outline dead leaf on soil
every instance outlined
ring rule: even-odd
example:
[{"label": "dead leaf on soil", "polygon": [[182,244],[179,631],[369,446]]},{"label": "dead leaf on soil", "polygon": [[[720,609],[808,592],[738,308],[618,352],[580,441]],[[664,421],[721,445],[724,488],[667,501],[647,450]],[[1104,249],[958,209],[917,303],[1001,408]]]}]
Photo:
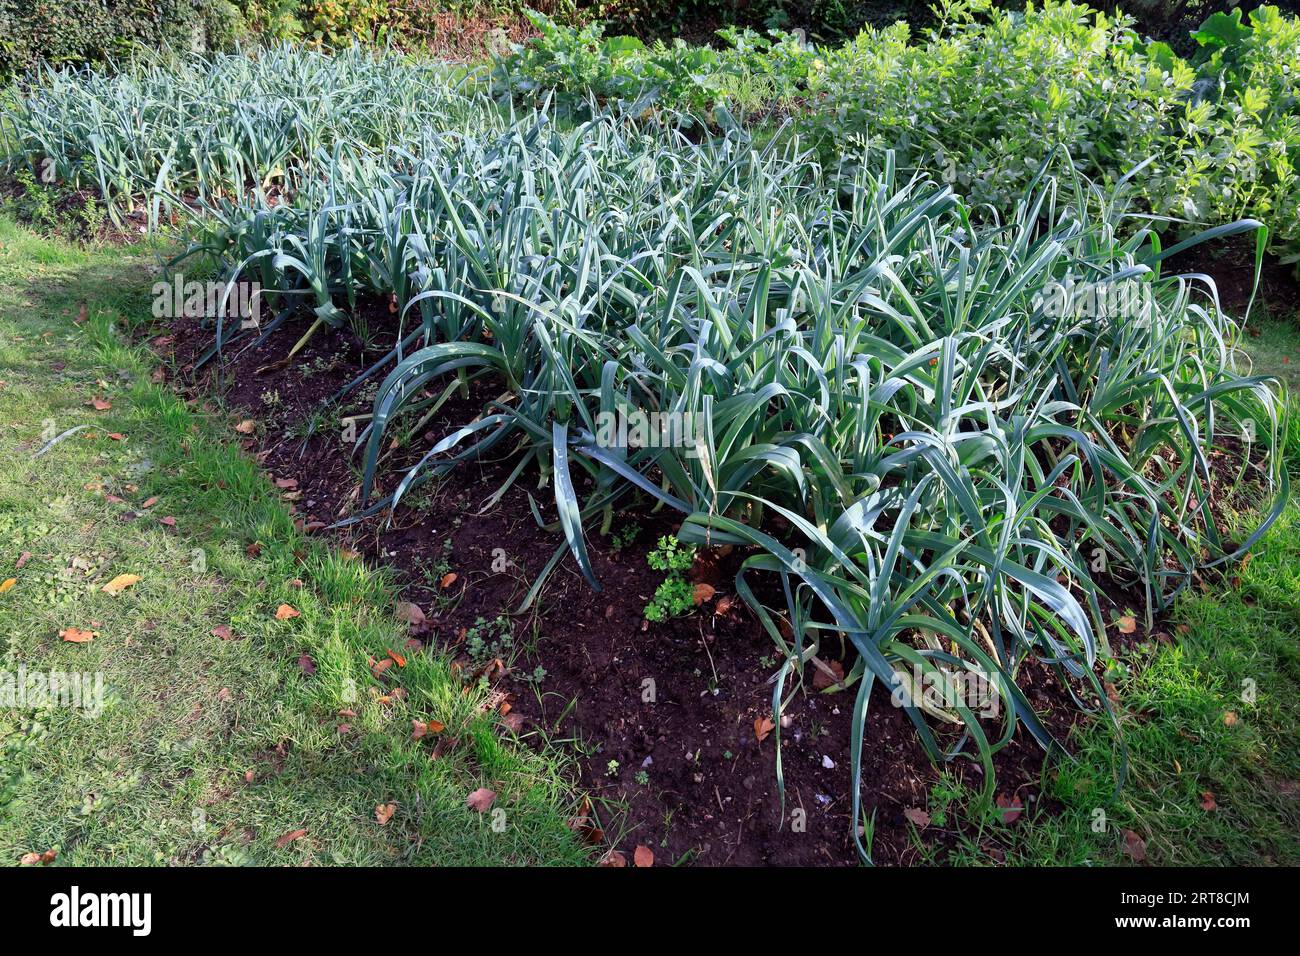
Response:
[{"label": "dead leaf on soil", "polygon": [[66,642],[73,643],[89,643],[98,635],[99,631],[86,630],[74,626],[60,630],[58,636]]},{"label": "dead leaf on soil", "polygon": [[717,590],[709,583],[696,583],[693,589],[693,600],[695,605],[699,606],[712,599]]},{"label": "dead leaf on soil", "polygon": [[610,868],[622,868],[627,866],[626,856],[619,851],[611,849],[599,861],[598,866]]},{"label": "dead leaf on soil", "polygon": [[251,435],[255,431],[256,425],[254,421],[250,419],[246,419],[235,425],[234,430],[241,434]]},{"label": "dead leaf on soil", "polygon": [[1023,811],[1023,805],[1018,797],[998,794],[995,799],[996,805],[1002,810],[1001,817],[1003,822],[1007,824],[1015,822],[1021,815]]},{"label": "dead leaf on soil", "polygon": [[396,804],[390,803],[386,804],[380,804],[375,807],[375,815],[377,823],[381,826],[387,825],[396,810]]},{"label": "dead leaf on soil", "polygon": [[454,572],[449,572],[444,574],[440,580],[440,588],[445,590],[455,583],[459,576]]},{"label": "dead leaf on soil", "polygon": [[813,688],[818,691],[842,684],[844,679],[843,665],[837,661],[823,662],[815,656],[812,660],[814,665],[813,682]]},{"label": "dead leaf on soil", "polygon": [[762,716],[755,719],[754,724],[754,730],[757,741],[761,743],[768,737],[773,730],[775,726],[770,716]]},{"label": "dead leaf on soil", "polygon": [[1209,812],[1217,809],[1217,804],[1214,793],[1210,791],[1206,791],[1201,794],[1200,806],[1202,810]]},{"label": "dead leaf on soil", "polygon": [[931,821],[930,815],[923,809],[912,807],[904,810],[904,815],[907,820],[916,826],[923,829],[929,826]]},{"label": "dead leaf on soil", "polygon": [[301,613],[286,603],[282,603],[278,607],[275,613],[275,618],[281,621],[294,618],[299,617]]},{"label": "dead leaf on soil", "polygon": [[223,640],[230,640],[234,637],[230,626],[226,625],[219,625],[211,630],[211,634]]},{"label": "dead leaf on soil", "polygon": [[90,399],[89,405],[95,410],[100,411],[105,411],[111,409],[113,404],[110,401],[97,397]]},{"label": "dead leaf on soil", "polygon": [[316,671],[316,666],[313,658],[309,655],[303,653],[298,660],[298,665],[302,673],[307,676],[313,676]]},{"label": "dead leaf on soil", "polygon": [[1130,615],[1120,617],[1116,621],[1116,626],[1118,631],[1123,634],[1132,634],[1136,629],[1136,621],[1134,617]]},{"label": "dead leaf on soil", "polygon": [[412,634],[421,634],[426,632],[428,628],[426,615],[419,606],[411,602],[400,602],[396,607],[395,617],[400,621],[407,623]]},{"label": "dead leaf on soil", "polygon": [[17,583],[17,578],[12,577],[0,582],[0,593],[4,593],[15,587]]},{"label": "dead leaf on soil", "polygon": [[21,570],[29,561],[32,555],[30,551],[24,551],[20,556],[15,566],[15,570]]},{"label": "dead leaf on soil", "polygon": [[634,852],[634,863],[635,867],[642,868],[652,867],[654,862],[654,855],[651,849],[642,845],[636,845]]},{"label": "dead leaf on soil", "polygon": [[1238,723],[1238,715],[1232,711],[1224,712],[1223,719],[1224,726],[1233,727]]},{"label": "dead leaf on soil", "polygon": [[484,813],[491,807],[497,796],[496,792],[488,788],[479,788],[468,795],[466,803],[467,807],[480,813]]}]

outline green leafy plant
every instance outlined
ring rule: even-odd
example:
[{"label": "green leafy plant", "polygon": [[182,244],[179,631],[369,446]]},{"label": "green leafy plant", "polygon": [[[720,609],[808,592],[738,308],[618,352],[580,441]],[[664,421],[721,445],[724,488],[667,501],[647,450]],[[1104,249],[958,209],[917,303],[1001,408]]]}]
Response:
[{"label": "green leafy plant", "polygon": [[665,579],[659,584],[651,601],[644,610],[645,620],[656,623],[689,613],[694,609],[693,587],[683,574],[691,568],[696,550],[693,545],[683,545],[675,538],[664,536],[659,539],[658,546],[647,555],[647,562],[651,568],[667,573]]}]

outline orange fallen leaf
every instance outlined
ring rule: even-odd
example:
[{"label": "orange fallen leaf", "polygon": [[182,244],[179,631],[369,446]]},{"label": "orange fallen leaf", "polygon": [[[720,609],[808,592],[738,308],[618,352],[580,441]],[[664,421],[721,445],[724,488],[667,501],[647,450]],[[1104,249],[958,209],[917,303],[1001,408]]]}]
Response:
[{"label": "orange fallen leaf", "polygon": [[0,582],[0,593],[4,593],[15,587],[17,583],[17,578],[12,577]]},{"label": "orange fallen leaf", "polygon": [[94,409],[98,411],[105,411],[112,408],[112,403],[104,399],[95,396],[88,404]]},{"label": "orange fallen leaf", "polygon": [[480,813],[484,813],[491,807],[497,796],[496,792],[488,788],[479,788],[469,794],[466,803],[467,807]]},{"label": "orange fallen leaf", "polygon": [[102,592],[115,595],[139,582],[141,577],[134,574],[119,574],[101,588]]},{"label": "orange fallen leaf", "polygon": [[121,433],[113,432],[115,433],[108,433],[107,437],[111,440],[120,442],[125,440],[125,435]]},{"label": "orange fallen leaf", "polygon": [[1223,722],[1225,726],[1231,727],[1236,725],[1238,721],[1238,717],[1236,713],[1228,710],[1223,716]]},{"label": "orange fallen leaf", "polygon": [[458,579],[458,575],[454,572],[448,572],[441,577],[440,586],[443,589],[447,589]]},{"label": "orange fallen leaf", "polygon": [[275,613],[275,618],[282,621],[300,616],[300,612],[295,609],[286,603],[282,603],[278,607]]},{"label": "orange fallen leaf", "polygon": [[244,420],[235,425],[235,431],[242,434],[252,434],[256,428],[254,420]]},{"label": "orange fallen leaf", "polygon": [[301,838],[307,834],[307,829],[298,829],[283,834],[275,840],[275,844],[277,848],[282,848],[288,844]]},{"label": "orange fallen leaf", "polygon": [[754,730],[756,738],[760,743],[768,737],[775,727],[774,723],[769,716],[763,716],[755,719],[754,724]]},{"label": "orange fallen leaf", "polygon": [[86,630],[75,627],[76,626],[60,630],[58,636],[66,642],[73,643],[89,643],[98,635],[97,631]]},{"label": "orange fallen leaf", "polygon": [[396,663],[399,668],[406,666],[407,661],[406,657],[390,648],[388,648],[387,651],[388,656]]},{"label": "orange fallen leaf", "polygon": [[652,867],[654,862],[654,855],[651,849],[642,845],[636,845],[634,852],[634,863],[635,867],[642,868]]},{"label": "orange fallen leaf", "polygon": [[1116,621],[1116,626],[1118,631],[1123,634],[1132,634],[1136,629],[1136,621],[1134,617],[1130,615],[1120,617]]},{"label": "orange fallen leaf", "polygon": [[696,583],[693,588],[693,602],[697,607],[710,600],[717,591],[712,585],[705,583]]},{"label": "orange fallen leaf", "polygon": [[152,508],[151,507],[158,502],[159,498],[158,496],[153,496],[144,501],[140,508],[144,509]]},{"label": "orange fallen leaf", "polygon": [[390,804],[380,804],[375,807],[375,814],[377,823],[381,826],[387,825],[394,813],[396,808],[396,804],[388,803]]}]

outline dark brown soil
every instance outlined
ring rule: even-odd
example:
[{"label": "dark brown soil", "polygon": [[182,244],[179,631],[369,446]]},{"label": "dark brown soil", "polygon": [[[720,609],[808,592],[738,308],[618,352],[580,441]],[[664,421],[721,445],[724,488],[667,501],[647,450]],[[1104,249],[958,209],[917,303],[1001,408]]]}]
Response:
[{"label": "dark brown soil", "polygon": [[[850,728],[857,686],[831,693],[800,691],[787,709],[788,725],[781,728],[784,812],[776,779],[776,732],[759,741],[754,722],[771,713],[775,647],[734,593],[734,571],[743,555],[706,551],[690,575],[717,590],[694,614],[661,624],[645,624],[643,611],[662,578],[644,559],[661,535],[673,533],[678,516],[633,508],[616,516],[610,531],[635,538],[624,547],[589,528],[589,549],[602,590],[594,592],[566,556],[528,612],[512,614],[563,539],[558,530],[540,529],[529,504],[530,494],[546,522],[556,519],[551,489],[538,487],[536,468],[529,467],[497,505],[484,502],[510,475],[515,459],[468,465],[412,494],[397,511],[335,531],[325,527],[359,510],[358,458],[349,458],[334,415],[308,437],[306,425],[347,380],[380,358],[396,338],[388,311],[381,303],[364,310],[373,339],[365,349],[348,331],[322,330],[287,367],[274,367],[308,326],[305,320],[286,325],[258,349],[233,348],[195,374],[193,361],[211,336],[192,318],[154,334],[154,348],[171,355],[181,388],[224,399],[234,423],[255,421],[255,433],[241,440],[275,479],[297,482],[283,493],[306,531],[334,535],[369,561],[394,568],[404,596],[428,614],[427,642],[460,657],[469,673],[498,653],[510,667],[496,681],[510,712],[502,723],[526,736],[570,741],[607,844],[630,854],[635,845],[650,846],[659,860],[711,864],[853,864],[857,859],[850,835]],[[902,864],[941,858],[958,833],[932,824],[917,842],[904,812],[923,810],[944,772],[977,788],[983,773],[977,762],[958,760],[942,771],[929,761],[906,715],[878,684],[865,724],[862,790],[865,818],[875,815],[873,853],[876,862]],[[998,794],[1029,808],[1040,798],[1044,754],[1024,729],[995,759]],[[1029,663],[1020,681],[1048,729],[1064,742],[1078,713],[1054,673]],[[382,470],[388,482],[451,426],[471,420],[495,391],[473,387],[468,398],[456,397],[408,448],[396,448]],[[514,647],[489,650],[474,644],[504,614],[508,619]],[[980,838],[991,862],[1001,859],[996,824]],[[339,414],[370,410],[368,401],[349,400]],[[824,655],[851,665],[852,654],[830,646]],[[1131,598],[1117,592],[1115,606],[1121,614]]]}]

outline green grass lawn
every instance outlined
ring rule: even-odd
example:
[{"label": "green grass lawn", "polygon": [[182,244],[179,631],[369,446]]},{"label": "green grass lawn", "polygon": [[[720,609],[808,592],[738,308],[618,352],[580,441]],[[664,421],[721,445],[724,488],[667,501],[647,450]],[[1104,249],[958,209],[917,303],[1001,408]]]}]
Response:
[{"label": "green grass lawn", "polygon": [[[481,709],[483,691],[462,686],[442,657],[406,650],[407,663],[375,679],[368,665],[405,645],[383,577],[299,535],[279,494],[231,439],[228,422],[191,406],[151,378],[151,361],[121,335],[129,316],[148,316],[152,258],[144,249],[83,250],[35,236],[0,218],[0,579],[15,579],[0,597],[0,675],[64,673],[84,677],[82,706],[15,707],[0,700],[0,862],[15,864],[27,853],[57,850],[58,864],[256,863],[261,864],[436,864],[579,863],[587,857],[566,826],[572,803],[561,756],[520,746]],[[412,740],[412,720],[438,719],[458,745],[433,759],[433,736]],[[498,791],[495,805],[483,815],[466,807],[466,796],[480,786]],[[139,581],[112,596],[102,586],[122,573]],[[70,627],[96,633],[86,644],[60,639]],[[86,425],[38,456],[47,439]],[[288,603],[300,616],[278,620],[279,605]],[[392,804],[392,817],[381,826],[376,807]]]},{"label": "green grass lawn", "polygon": [[[518,746],[480,709],[482,690],[464,688],[441,657],[420,651],[377,681],[368,664],[404,644],[383,577],[295,532],[287,506],[232,439],[228,421],[185,402],[151,379],[150,359],[121,335],[130,317],[147,315],[152,259],[147,249],[80,249],[36,236],[0,218],[0,580],[16,579],[0,597],[0,671],[102,675],[103,708],[0,706],[0,861],[58,849],[58,863],[464,864],[581,862],[588,858],[565,824],[573,804],[562,754]],[[1139,651],[1116,682],[1128,767],[1128,783],[1111,802],[1120,754],[1113,735],[1098,723],[1075,734],[1075,760],[1047,768],[1043,789],[1064,808],[1053,814],[1030,809],[1014,825],[976,823],[961,791],[936,787],[932,802],[962,835],[956,862],[1095,864],[1132,862],[1125,830],[1142,840],[1148,863],[1300,864],[1300,649],[1300,507],[1293,503],[1247,564],[1180,602],[1162,640]],[[1295,319],[1282,317],[1249,343],[1258,370],[1295,375],[1283,357],[1300,340]],[[440,720],[459,745],[433,760],[431,739],[411,740],[411,720]],[[465,796],[482,785],[498,791],[496,816],[468,810]],[[89,643],[67,643],[58,633],[73,627],[97,632]],[[140,581],[112,596],[101,587],[122,573]],[[85,425],[38,457],[47,439]],[[391,804],[392,818],[381,826],[375,808]],[[281,603],[301,614],[277,621]]]}]

